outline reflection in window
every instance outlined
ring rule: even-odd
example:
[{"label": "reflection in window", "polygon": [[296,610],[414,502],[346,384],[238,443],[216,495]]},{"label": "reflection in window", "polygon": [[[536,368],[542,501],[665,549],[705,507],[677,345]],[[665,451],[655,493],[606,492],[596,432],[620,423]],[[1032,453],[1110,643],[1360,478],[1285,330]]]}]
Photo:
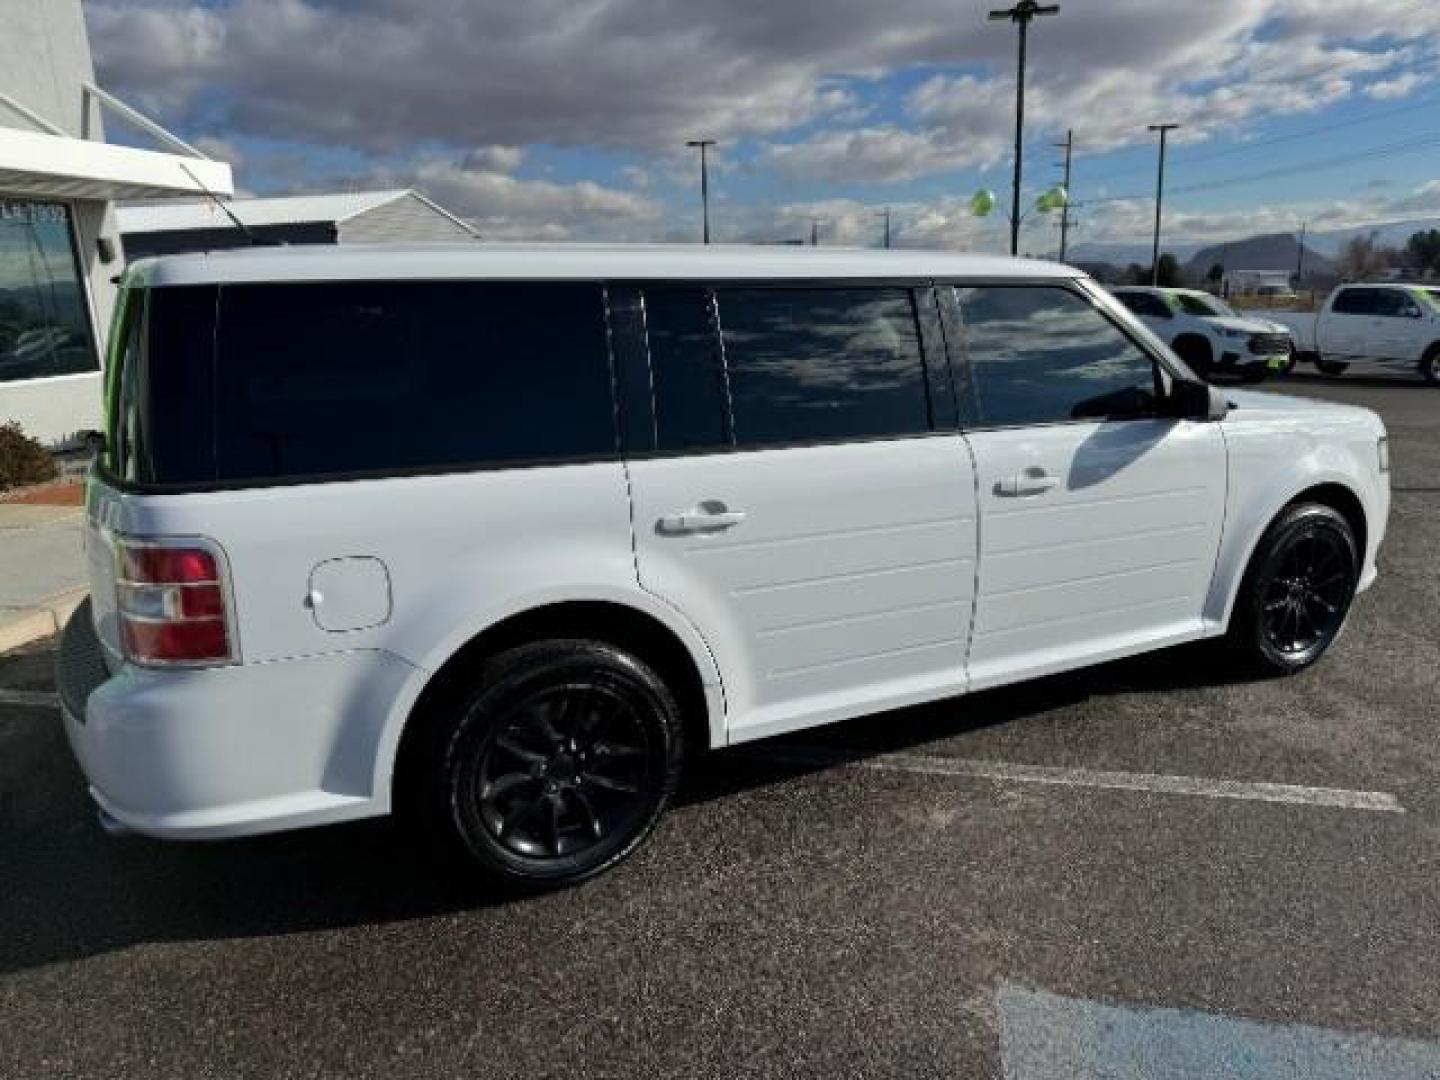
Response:
[{"label": "reflection in window", "polygon": [[655,289],[646,291],[645,309],[655,405],[657,448],[666,451],[714,448],[729,445],[724,378],[717,341],[714,336],[709,294],[703,289]]},{"label": "reflection in window", "polygon": [[99,365],[91,339],[89,318],[72,242],[69,210],[65,205],[0,199],[0,382],[95,371]]},{"label": "reflection in window", "polygon": [[1156,410],[1155,370],[1152,361],[1085,299],[1059,287],[988,287],[957,290],[964,315],[966,341],[983,423],[994,426],[1052,423],[1078,419],[1148,415]]},{"label": "reflection in window", "polygon": [[906,435],[929,431],[928,401],[915,311],[909,290],[864,288],[806,289],[722,289],[716,294],[738,446]]}]

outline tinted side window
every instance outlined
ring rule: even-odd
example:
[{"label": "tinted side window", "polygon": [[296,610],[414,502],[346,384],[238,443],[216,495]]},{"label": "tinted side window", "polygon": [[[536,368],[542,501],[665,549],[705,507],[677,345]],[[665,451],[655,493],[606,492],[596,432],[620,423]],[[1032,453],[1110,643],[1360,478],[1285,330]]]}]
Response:
[{"label": "tinted side window", "polygon": [[249,285],[223,288],[217,348],[216,413],[217,472],[221,480],[294,477],[607,456],[615,453],[614,415],[606,350],[601,292],[598,286],[364,282],[351,284]]},{"label": "tinted side window", "polygon": [[1382,317],[1398,318],[1404,317],[1416,307],[1413,299],[1404,291],[1397,289],[1372,289],[1372,314]]},{"label": "tinted side window", "polygon": [[147,483],[190,483],[214,480],[214,343],[218,291],[215,286],[160,287],[150,290],[141,407],[144,456],[139,474],[131,478]]},{"label": "tinted side window", "polygon": [[1116,296],[1124,305],[1137,314],[1142,316],[1166,319],[1173,318],[1173,314],[1161,299],[1152,294],[1142,293],[1121,293]]},{"label": "tinted side window", "polygon": [[901,288],[719,289],[718,309],[733,412],[736,444],[742,446],[906,435],[930,431],[930,412],[915,309],[910,290]]},{"label": "tinted side window", "polygon": [[1373,298],[1373,290],[1363,289],[1346,289],[1336,296],[1332,306],[1332,312],[1339,314],[1370,314],[1374,311]]},{"label": "tinted side window", "polygon": [[1053,423],[1081,419],[1152,415],[1157,405],[1155,363],[1083,297],[1064,288],[1039,286],[958,288],[966,330],[966,343],[982,423],[993,426]]},{"label": "tinted side window", "polygon": [[658,289],[645,292],[645,309],[656,422],[656,448],[664,452],[727,446],[731,443],[724,371],[712,311],[712,299],[707,289]]}]

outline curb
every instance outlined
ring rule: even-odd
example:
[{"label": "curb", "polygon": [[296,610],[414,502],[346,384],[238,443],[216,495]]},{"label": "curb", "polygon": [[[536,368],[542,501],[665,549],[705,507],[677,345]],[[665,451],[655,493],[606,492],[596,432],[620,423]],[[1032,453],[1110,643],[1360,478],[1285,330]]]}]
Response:
[{"label": "curb", "polygon": [[80,587],[47,597],[28,607],[0,613],[0,654],[58,633],[88,594],[88,588]]}]

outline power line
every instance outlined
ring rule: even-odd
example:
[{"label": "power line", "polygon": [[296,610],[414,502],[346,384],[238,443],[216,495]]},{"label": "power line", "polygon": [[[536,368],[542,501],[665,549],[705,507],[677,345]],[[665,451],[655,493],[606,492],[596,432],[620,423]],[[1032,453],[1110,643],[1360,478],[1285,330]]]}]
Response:
[{"label": "power line", "polygon": [[[1381,119],[1440,106],[1440,96],[1433,96],[1401,106],[1369,112],[1363,115],[1299,131],[1253,140],[1240,145],[1204,152],[1187,151],[1182,148],[1174,153],[1176,166],[1188,166],[1268,148],[1276,145],[1330,134],[1337,130],[1370,124]],[[1105,152],[1107,156],[1117,156],[1121,154],[1138,152],[1150,148],[1145,144],[1137,143]],[[1118,175],[1116,170],[1106,171],[1102,168],[1098,177],[1103,180],[1108,176]]]},{"label": "power line", "polygon": [[[1172,189],[1172,194],[1187,194],[1215,190],[1298,174],[1311,172],[1366,160],[1389,157],[1429,149],[1440,146],[1440,133],[1430,133],[1421,137],[1328,158],[1312,160],[1253,173],[1196,183]],[[1086,200],[1076,206],[1089,206],[1121,202],[1144,200],[1152,197],[1147,193],[1133,193]]]}]

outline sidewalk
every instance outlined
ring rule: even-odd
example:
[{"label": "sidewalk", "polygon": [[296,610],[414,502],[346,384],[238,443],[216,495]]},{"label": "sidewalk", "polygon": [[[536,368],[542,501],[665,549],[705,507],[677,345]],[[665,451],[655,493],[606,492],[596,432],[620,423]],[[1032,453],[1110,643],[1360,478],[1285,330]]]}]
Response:
[{"label": "sidewalk", "polygon": [[82,550],[83,508],[0,503],[0,653],[57,632],[85,595],[86,570]]}]

